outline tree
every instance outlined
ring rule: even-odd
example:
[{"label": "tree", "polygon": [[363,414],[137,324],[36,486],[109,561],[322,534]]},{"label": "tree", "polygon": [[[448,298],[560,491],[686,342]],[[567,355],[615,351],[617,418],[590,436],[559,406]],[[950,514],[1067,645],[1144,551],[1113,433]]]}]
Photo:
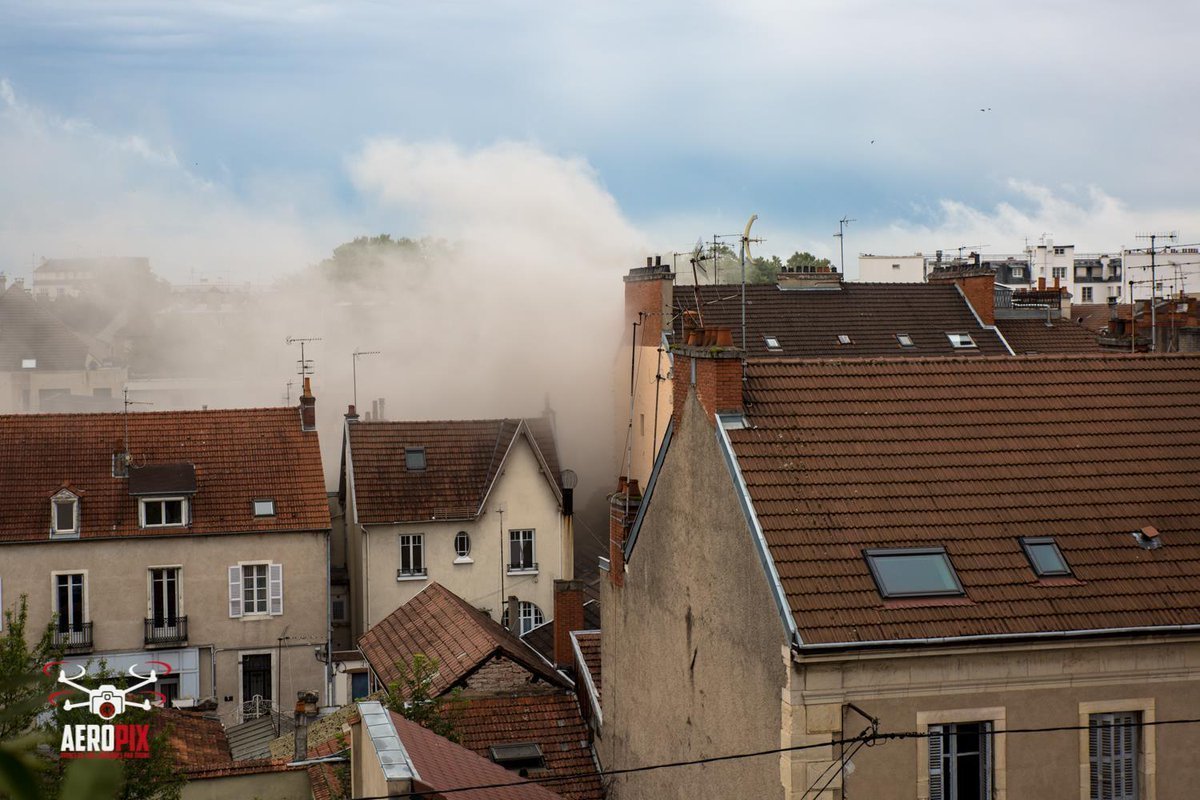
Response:
[{"label": "tree", "polygon": [[787,269],[791,271],[808,272],[832,270],[832,264],[829,259],[819,259],[814,255],[806,251],[802,252],[796,251],[787,260],[786,265]]},{"label": "tree", "polygon": [[747,270],[747,282],[754,284],[772,284],[777,282],[777,277],[784,265],[778,256],[773,255],[769,257],[754,257]]},{"label": "tree", "polygon": [[461,697],[461,689],[456,688],[446,695],[434,696],[431,692],[432,683],[438,672],[437,660],[418,653],[413,655],[411,664],[404,662],[395,663],[400,672],[400,679],[388,684],[386,702],[388,708],[453,742],[460,743],[462,735],[455,729],[468,702]]},{"label": "tree", "polygon": [[356,238],[335,248],[331,257],[320,263],[319,270],[333,283],[362,283],[371,284],[388,279],[391,268],[400,264],[425,261],[425,248],[421,242],[405,237],[394,239],[388,233],[377,236],[364,236]]},{"label": "tree", "polygon": [[26,640],[28,617],[26,596],[22,595],[15,611],[9,608],[4,611],[4,632],[0,639],[0,708],[5,712],[0,721],[0,742],[5,742],[32,731],[37,716],[46,710],[47,697],[54,689],[54,679],[43,674],[43,665],[58,658],[53,638],[53,628],[48,624],[33,648],[28,647]]}]

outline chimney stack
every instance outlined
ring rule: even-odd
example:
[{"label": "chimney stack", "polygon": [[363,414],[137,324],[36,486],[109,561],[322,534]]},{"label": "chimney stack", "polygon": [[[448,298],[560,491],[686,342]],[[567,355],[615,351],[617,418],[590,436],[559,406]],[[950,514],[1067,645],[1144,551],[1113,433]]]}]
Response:
[{"label": "chimney stack", "polygon": [[939,273],[935,272],[929,276],[928,283],[935,284],[953,283],[957,285],[984,325],[993,325],[995,320],[995,275],[990,268],[969,267],[951,267]]},{"label": "chimney stack", "polygon": [[574,656],[571,644],[570,633],[584,628],[584,614],[583,610],[584,596],[584,582],[577,580],[554,580],[554,663],[558,669],[570,669],[574,663]]},{"label": "chimney stack", "polygon": [[624,549],[628,536],[641,504],[641,494],[636,480],[627,481],[622,477],[618,490],[610,498],[609,580],[615,587],[623,586],[625,569]]},{"label": "chimney stack", "polygon": [[726,328],[707,328],[697,344],[677,347],[674,367],[673,402],[672,420],[679,424],[690,388],[694,390],[710,421],[715,422],[715,414],[726,412],[739,412],[743,410],[743,350],[732,346],[732,332]]},{"label": "chimney stack", "polygon": [[315,398],[312,393],[311,388],[311,377],[305,376],[303,380],[303,392],[299,400],[300,406],[301,423],[303,431],[316,431],[315,403]]},{"label": "chimney stack", "polygon": [[507,608],[508,630],[515,635],[520,636],[520,604],[517,595],[510,595],[507,599]]},{"label": "chimney stack", "polygon": [[347,413],[346,413],[345,417],[348,422],[355,422],[359,421],[359,416],[357,413],[356,408],[354,404],[349,404]]},{"label": "chimney stack", "polygon": [[306,761],[308,756],[307,734],[310,721],[318,715],[318,696],[316,692],[308,691],[298,691],[294,714],[295,729],[294,734],[294,761]]}]

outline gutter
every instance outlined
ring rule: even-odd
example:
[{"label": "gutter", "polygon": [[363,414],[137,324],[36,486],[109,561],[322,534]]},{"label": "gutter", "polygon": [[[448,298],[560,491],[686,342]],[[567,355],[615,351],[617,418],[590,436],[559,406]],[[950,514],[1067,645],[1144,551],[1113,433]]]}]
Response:
[{"label": "gutter", "polygon": [[768,578],[778,611],[783,622],[793,649],[803,647],[796,624],[774,562],[758,519],[743,476],[723,421],[718,414],[716,429],[718,441],[727,466],[733,479],[741,508],[753,535],[760,561]]},{"label": "gutter", "polygon": [[998,328],[994,325],[985,325],[958,283],[953,283],[957,291],[972,314],[977,323],[984,329],[994,333],[1004,346],[1010,356],[1016,355]]},{"label": "gutter", "polygon": [[915,639],[875,640],[864,641],[793,645],[793,659],[798,660],[805,655],[891,648],[923,648],[937,646],[953,647],[1000,642],[1029,642],[1048,641],[1052,642],[1073,640],[1116,637],[1134,635],[1181,634],[1200,634],[1200,624],[1148,626],[1037,632],[971,635],[955,637],[935,637]]}]

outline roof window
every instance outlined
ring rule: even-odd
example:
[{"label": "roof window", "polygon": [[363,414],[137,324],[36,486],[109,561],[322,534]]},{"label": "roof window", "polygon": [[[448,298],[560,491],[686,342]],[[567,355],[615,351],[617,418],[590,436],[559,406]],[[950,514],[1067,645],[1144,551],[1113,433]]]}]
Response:
[{"label": "roof window", "polygon": [[21,365],[23,369],[35,369],[37,366],[37,358],[26,358],[22,360],[22,365]]},{"label": "roof window", "polygon": [[881,596],[886,599],[934,596],[963,595],[964,591],[944,548],[915,548],[876,550],[865,550],[864,554]]},{"label": "roof window", "polygon": [[957,333],[948,333],[946,334],[951,344],[954,348],[958,348],[965,349],[978,347],[971,335],[962,331]]},{"label": "roof window", "polygon": [[545,767],[545,760],[541,748],[536,742],[495,745],[489,748],[490,757],[496,763],[510,770],[516,770],[522,774],[531,769],[540,769]]},{"label": "roof window", "polygon": [[1071,576],[1071,571],[1060,550],[1052,537],[1040,537],[1038,538],[1021,538],[1020,543],[1037,577]]},{"label": "roof window", "polygon": [[896,336],[897,340],[902,347],[908,348],[915,347],[915,345],[910,335],[906,333],[897,333]]},{"label": "roof window", "polygon": [[276,512],[275,507],[275,501],[272,499],[255,499],[253,502],[253,512],[255,517],[262,517],[275,516]]},{"label": "roof window", "polygon": [[764,341],[766,346],[769,351],[777,352],[783,350],[777,337],[771,336],[765,336]]},{"label": "roof window", "polygon": [[843,345],[847,345],[852,344],[852,340],[850,336],[845,334],[838,335],[838,340],[839,344]]},{"label": "roof window", "polygon": [[412,471],[421,471],[426,469],[426,455],[424,447],[405,447],[405,459],[406,469]]}]

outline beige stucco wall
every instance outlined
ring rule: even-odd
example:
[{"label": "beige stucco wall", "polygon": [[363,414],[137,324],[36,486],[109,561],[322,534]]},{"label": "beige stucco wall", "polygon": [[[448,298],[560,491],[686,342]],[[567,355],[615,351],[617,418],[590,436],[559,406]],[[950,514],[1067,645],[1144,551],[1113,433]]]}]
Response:
[{"label": "beige stucco wall", "polygon": [[182,794],[183,800],[228,800],[232,798],[244,798],[258,800],[310,800],[312,793],[307,771],[302,770],[243,775],[192,781],[185,784]]},{"label": "beige stucco wall", "polygon": [[[672,409],[672,384],[670,380],[656,381],[656,374],[667,378],[671,363],[668,352],[659,353],[664,329],[669,330],[672,310],[672,281],[656,279],[625,282],[625,326],[613,371],[614,379],[615,448],[621,459],[618,473],[636,479],[644,489],[652,469],[654,454],[662,440]],[[639,321],[635,346],[632,325]],[[631,367],[634,375],[631,396]]]},{"label": "beige stucco wall", "polygon": [[[602,695],[603,726],[596,746],[602,763],[609,770],[780,747],[781,693],[788,670],[783,651],[787,636],[773,603],[728,471],[719,453],[716,433],[693,396],[688,401],[682,425],[676,431],[628,567],[623,589],[602,581],[604,687]],[[762,758],[642,773],[615,778],[611,798],[783,797],[777,758]]]},{"label": "beige stucco wall", "polygon": [[[858,734],[867,723],[843,708],[850,702],[879,718],[881,731],[927,730],[929,724],[993,720],[996,730],[1085,725],[1089,712],[1141,710],[1144,720],[1200,718],[1200,640],[1143,639],[1067,645],[1014,646],[951,650],[919,655],[859,654],[849,657],[809,657],[791,672],[792,681],[784,693],[785,736],[798,745]],[[996,800],[1087,798],[1086,739],[1081,732],[1071,730],[1033,734],[1008,733],[995,739]],[[845,786],[848,797],[929,798],[927,743],[922,739],[885,742],[859,751]],[[1193,755],[1200,744],[1200,726],[1183,725],[1144,729],[1141,751],[1143,800],[1192,797],[1200,783],[1200,765]],[[782,756],[785,779],[790,775],[797,799],[840,752],[831,746]],[[820,799],[841,798],[842,779],[838,774]]]},{"label": "beige stucco wall", "polygon": [[[238,662],[244,652],[271,653],[275,670],[273,681],[276,700],[289,710],[299,689],[311,689],[326,697],[324,666],[314,658],[314,648],[327,639],[326,536],[324,532],[161,537],[111,540],[74,540],[0,545],[0,604],[12,609],[23,593],[28,599],[30,626],[36,629],[51,621],[54,572],[84,572],[87,618],[93,622],[94,656],[144,651],[144,620],[150,612],[149,568],[168,566],[182,566],[181,614],[188,616],[188,648],[200,648],[200,698],[212,695],[212,663],[215,656],[217,698],[223,722],[233,722],[240,693]],[[243,562],[266,562],[283,564],[283,615],[229,618],[228,567]]]},{"label": "beige stucco wall", "polygon": [[[367,579],[361,583],[365,595],[363,617],[369,628],[420,592],[431,581],[436,581],[475,606],[489,609],[495,619],[500,620],[506,596],[515,595],[521,600],[535,603],[549,620],[553,615],[553,580],[562,577],[564,564],[571,564],[572,556],[565,543],[560,505],[525,436],[516,438],[481,515],[475,520],[366,526],[360,562],[355,565]],[[507,574],[510,529],[535,529],[535,559],[539,566],[538,573]],[[396,579],[400,564],[399,537],[400,533],[423,533],[427,576],[422,579]],[[467,531],[471,538],[470,563],[455,563],[454,538],[458,531]]]}]

